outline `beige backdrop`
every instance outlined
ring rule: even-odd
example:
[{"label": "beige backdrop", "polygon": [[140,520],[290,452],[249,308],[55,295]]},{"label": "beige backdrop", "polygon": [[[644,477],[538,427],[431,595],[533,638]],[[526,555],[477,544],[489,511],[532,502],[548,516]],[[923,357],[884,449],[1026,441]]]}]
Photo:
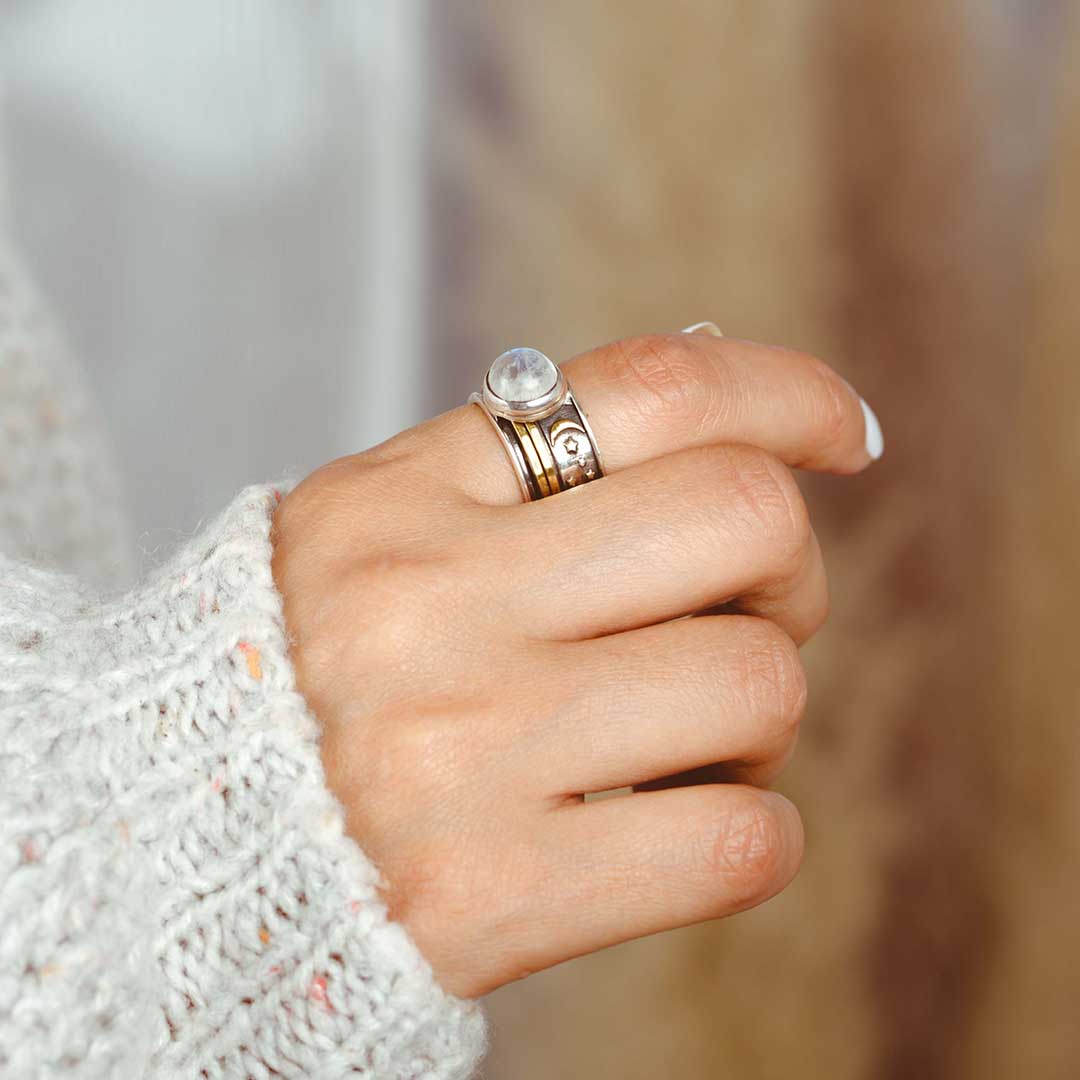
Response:
[{"label": "beige backdrop", "polygon": [[815,478],[805,485],[832,570],[834,613],[828,630],[806,650],[813,694],[798,761],[780,784],[803,808],[810,843],[803,873],[788,893],[748,916],[645,940],[567,965],[492,996],[497,1043],[486,1074],[493,1080],[684,1077],[1065,1080],[1080,1075],[1080,802],[1072,789],[1080,772],[1080,683],[1070,608],[1080,595],[1080,303],[1080,10],[1059,0],[868,4],[852,0],[545,0],[545,4],[444,0],[434,10],[433,179],[435,354],[445,359],[433,407],[454,405],[478,380],[492,355],[511,344],[536,344],[558,358],[611,337],[713,318],[731,334],[798,345],[829,358],[877,408],[889,442],[885,461],[857,480]]}]

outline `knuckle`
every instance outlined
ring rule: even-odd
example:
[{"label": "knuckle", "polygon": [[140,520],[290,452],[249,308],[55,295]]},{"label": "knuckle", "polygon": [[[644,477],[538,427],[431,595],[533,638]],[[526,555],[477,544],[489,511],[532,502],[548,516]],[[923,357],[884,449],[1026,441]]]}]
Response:
[{"label": "knuckle", "polygon": [[466,546],[458,544],[438,553],[426,542],[418,539],[313,571],[288,601],[289,645],[306,693],[347,704],[348,689],[367,681],[383,688],[407,686],[414,694],[419,687],[446,686],[455,673],[474,668],[478,637],[490,629],[490,625],[471,616],[483,581],[477,570],[482,566]]},{"label": "knuckle", "polygon": [[806,506],[792,472],[776,457],[757,448],[743,447],[729,450],[728,459],[735,493],[749,514],[765,529],[770,540],[793,563],[801,563],[811,542],[812,528]]},{"label": "knuckle", "polygon": [[[447,486],[430,482],[421,457],[404,448],[397,451],[385,444],[367,451],[328,462],[312,472],[283,501],[276,515],[277,531],[303,550],[342,559],[386,544],[387,537],[416,535],[425,524],[443,540],[448,533],[432,515],[433,504],[450,511],[457,522],[465,507],[440,494]],[[410,431],[396,438],[412,437]]]},{"label": "knuckle", "polygon": [[[337,674],[400,672],[405,666],[417,673],[436,659],[429,644],[435,640],[447,643],[464,639],[453,632],[462,625],[460,614],[467,599],[466,590],[471,577],[452,552],[442,557],[401,551],[373,553],[337,576],[331,587],[324,590],[318,611],[313,611],[306,624],[312,636],[324,641],[328,662],[337,665]],[[449,650],[444,648],[442,654],[445,661]]]},{"label": "knuckle", "polygon": [[342,583],[340,594],[345,610],[365,611],[368,617],[358,621],[349,637],[350,653],[358,658],[366,656],[389,659],[394,656],[407,657],[415,651],[420,633],[424,627],[423,613],[425,591],[422,571],[399,557],[389,556],[383,558],[373,558],[354,568],[347,582]]},{"label": "knuckle", "polygon": [[371,463],[366,455],[353,455],[334,460],[321,465],[304,480],[301,487],[307,491],[314,512],[320,514],[328,509],[333,511],[356,505],[358,489],[367,489],[371,484]]},{"label": "knuckle", "polygon": [[[393,888],[391,910],[392,916],[402,918],[412,907],[453,906],[466,900],[468,894],[460,895],[458,870],[460,861],[452,850],[444,846],[428,842],[405,854],[399,855],[395,862],[391,884]],[[431,903],[436,895],[442,902],[437,905]]]},{"label": "knuckle", "polygon": [[537,934],[535,921],[524,916],[525,898],[536,896],[546,885],[531,868],[539,862],[527,844],[505,835],[498,845],[471,828],[453,839],[426,840],[381,867],[389,888],[385,894],[390,918],[404,925],[434,969],[449,972],[469,990],[462,996],[474,997],[549,966],[544,936]]},{"label": "knuckle", "polygon": [[791,637],[773,622],[765,619],[747,617],[746,637],[743,650],[744,664],[742,671],[743,689],[755,710],[775,731],[778,740],[785,743],[793,737],[803,719],[807,698],[807,683],[805,673],[797,647]]},{"label": "knuckle", "polygon": [[418,939],[431,938],[434,944],[445,944],[447,926],[469,926],[470,909],[475,909],[478,887],[482,888],[475,869],[459,846],[427,840],[408,852],[397,855],[383,870],[391,886],[387,896],[390,917],[406,925]]},{"label": "knuckle", "polygon": [[769,505],[775,505],[774,527],[778,538],[793,554],[801,559],[811,542],[812,528],[807,507],[792,472],[783,463],[767,453],[764,457],[764,470],[771,479],[771,485],[768,489],[772,499]]},{"label": "knuckle", "polygon": [[622,385],[635,392],[632,397],[646,413],[660,415],[666,418],[682,419],[694,410],[707,377],[699,348],[684,335],[644,335],[616,343],[607,354],[608,376],[617,385]]},{"label": "knuckle", "polygon": [[372,717],[366,746],[367,780],[373,802],[380,805],[387,799],[405,813],[427,804],[435,792],[446,792],[474,773],[477,756],[481,753],[476,736],[478,707],[466,699],[444,694],[430,693],[424,696],[401,699],[385,707]]},{"label": "knuckle", "polygon": [[817,427],[823,445],[829,447],[844,444],[854,427],[854,415],[852,397],[842,380],[822,361],[809,356],[809,367],[816,386],[814,397]]},{"label": "knuckle", "polygon": [[545,863],[537,846],[511,815],[504,816],[494,828],[488,815],[465,815],[455,810],[454,828],[447,828],[446,808],[428,798],[419,804],[413,818],[423,817],[425,827],[421,836],[414,828],[411,837],[398,843],[390,854],[387,875],[401,904],[440,923],[444,944],[451,926],[458,932],[476,933],[485,937],[497,930],[507,930],[522,896],[533,896],[544,885]]},{"label": "knuckle", "polygon": [[[441,553],[398,549],[371,554],[353,570],[351,586],[357,604],[377,604],[380,615],[389,620],[389,626],[401,628],[407,634],[401,644],[406,644],[414,632],[429,624],[436,613],[456,610],[467,597],[469,584],[475,576],[470,571],[469,560],[451,549]],[[381,636],[386,632],[386,624],[377,619],[370,621],[370,629]]]},{"label": "knuckle", "polygon": [[366,512],[366,507],[380,500],[371,498],[372,491],[369,485],[368,469],[359,463],[360,458],[342,458],[323,465],[307,476],[282,502],[275,513],[275,532],[279,538],[304,552],[343,554],[357,537],[366,535],[370,516]]},{"label": "knuckle", "polygon": [[732,788],[721,793],[719,808],[706,835],[707,871],[717,887],[717,901],[727,911],[732,905],[743,906],[762,901],[775,893],[784,857],[784,842],[783,831],[775,813],[762,797],[747,790],[737,796]]}]

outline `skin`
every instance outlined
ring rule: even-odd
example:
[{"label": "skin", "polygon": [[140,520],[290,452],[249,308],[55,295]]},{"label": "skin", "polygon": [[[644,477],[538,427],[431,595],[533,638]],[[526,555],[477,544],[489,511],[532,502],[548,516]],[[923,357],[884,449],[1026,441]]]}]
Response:
[{"label": "skin", "polygon": [[[804,845],[800,817],[791,802],[766,788],[792,756],[807,690],[797,649],[826,619],[827,591],[821,553],[791,468],[855,474],[871,462],[856,392],[824,363],[796,352],[700,333],[629,338],[571,359],[564,368],[592,425],[609,473],[601,481],[526,505],[502,448],[479,408],[464,406],[316,471],[286,497],[276,514],[274,576],[282,595],[300,689],[321,722],[327,781],[346,809],[348,830],[381,869],[390,913],[407,927],[446,990],[472,998],[536,971],[625,940],[746,910],[780,892],[797,872]],[[626,797],[585,802],[584,793],[632,785]]]}]

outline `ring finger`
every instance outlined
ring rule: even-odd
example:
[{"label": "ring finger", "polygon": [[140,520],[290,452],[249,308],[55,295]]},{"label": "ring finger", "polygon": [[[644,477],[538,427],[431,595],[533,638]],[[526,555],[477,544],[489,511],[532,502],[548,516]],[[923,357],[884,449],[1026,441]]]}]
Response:
[{"label": "ring finger", "polygon": [[[842,473],[859,472],[881,453],[881,434],[875,417],[849,383],[816,358],[792,350],[700,334],[677,333],[629,338],[579,355],[562,366],[594,430],[606,471],[612,473],[679,450],[718,443],[745,443],[762,447],[791,467]],[[479,409],[471,405],[452,410],[384,444],[383,453],[404,443],[418,450],[429,471],[442,485],[448,477],[447,462],[460,461],[463,449],[468,449],[468,468],[451,474],[455,487],[482,503],[515,504],[522,498],[502,446]]]},{"label": "ring finger", "polygon": [[805,706],[806,682],[795,645],[785,633],[768,620],[736,616],[712,616],[649,627],[592,641],[556,644],[554,655],[542,661],[564,672],[553,711],[542,726],[531,727],[526,735],[529,758],[546,795],[575,795],[660,780],[681,772],[725,762],[726,778],[764,785],[776,778],[790,756]]}]

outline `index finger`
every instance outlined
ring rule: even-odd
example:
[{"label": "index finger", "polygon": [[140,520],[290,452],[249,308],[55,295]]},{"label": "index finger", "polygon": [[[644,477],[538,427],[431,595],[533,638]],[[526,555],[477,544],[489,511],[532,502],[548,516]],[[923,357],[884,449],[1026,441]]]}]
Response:
[{"label": "index finger", "polygon": [[[612,472],[678,451],[711,444],[742,443],[762,448],[792,467],[839,473],[857,473],[882,454],[883,442],[877,419],[850,384],[823,362],[802,352],[709,334],[683,332],[632,337],[583,353],[562,365],[579,404],[594,430],[605,471]],[[431,460],[431,470],[445,477],[445,463],[459,458],[462,445],[472,447],[468,468],[455,474],[455,487],[483,503],[520,503],[521,494],[500,442],[479,408],[469,405],[439,416],[403,436]]]},{"label": "index finger", "polygon": [[717,442],[750,444],[768,451],[791,467],[838,473],[858,473],[882,454],[883,442],[877,418],[849,383],[818,358],[795,350],[703,334],[676,333],[628,338],[580,355],[563,366],[578,398],[590,419],[609,470],[624,468],[674,451]]}]

